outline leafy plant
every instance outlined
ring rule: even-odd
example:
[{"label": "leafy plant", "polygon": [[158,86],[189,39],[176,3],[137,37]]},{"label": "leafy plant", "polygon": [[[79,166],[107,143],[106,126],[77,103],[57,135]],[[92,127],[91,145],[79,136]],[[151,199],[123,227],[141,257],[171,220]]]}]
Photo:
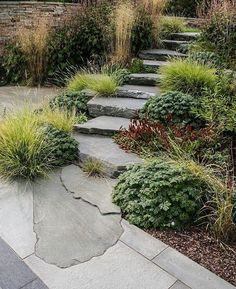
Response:
[{"label": "leafy plant", "polygon": [[197,106],[197,104],[193,97],[190,95],[179,92],[171,91],[155,96],[149,99],[145,104],[141,111],[141,116],[147,118],[152,121],[161,123],[165,125],[174,125],[172,124],[184,126],[188,124],[195,125],[195,126],[200,123],[196,116],[192,111],[192,108]]},{"label": "leafy plant", "polygon": [[133,73],[140,73],[145,72],[145,67],[143,63],[143,60],[137,58],[133,58],[135,59],[132,59],[131,63],[130,72]]},{"label": "leafy plant", "polygon": [[184,21],[182,18],[173,16],[162,16],[160,19],[160,37],[162,38],[170,36],[173,33],[179,33],[184,31],[185,25]]},{"label": "leafy plant", "polygon": [[202,2],[204,1],[200,0],[169,0],[167,3],[166,8],[166,12],[170,14],[181,16],[190,17],[196,17],[198,5]]},{"label": "leafy plant", "polygon": [[164,90],[168,91],[172,90],[173,91],[179,91],[184,93],[188,93],[194,96],[201,96],[206,89],[213,90],[217,83],[217,79],[216,70],[208,67],[206,65],[198,64],[189,60],[175,59],[171,60],[169,65],[163,66],[160,68],[160,72],[163,76],[161,80],[161,86]]},{"label": "leafy plant", "polygon": [[121,209],[128,221],[141,227],[148,228],[163,228],[170,227],[178,229],[191,225],[194,220],[196,220],[198,210],[201,208],[201,196],[205,190],[203,183],[186,168],[180,165],[176,166],[164,159],[155,159],[155,160],[133,166],[120,176],[117,184],[114,189],[113,200]]},{"label": "leafy plant", "polygon": [[216,53],[207,51],[202,51],[204,52],[194,52],[190,53],[189,58],[192,61],[197,63],[201,65],[205,65],[211,68],[215,68],[217,69],[222,68],[223,65],[219,57]]},{"label": "leafy plant", "polygon": [[83,171],[87,173],[90,176],[100,176],[104,175],[104,167],[103,163],[99,160],[91,158],[88,158],[83,162],[83,166],[82,167]]},{"label": "leafy plant", "polygon": [[0,130],[0,176],[7,179],[14,179],[18,178],[29,179],[33,179],[37,177],[41,177],[47,175],[47,172],[51,169],[53,160],[51,155],[53,147],[51,143],[46,141],[45,134],[39,125],[39,118],[30,107],[25,107],[22,111],[18,111],[12,115],[8,115],[1,121]]}]

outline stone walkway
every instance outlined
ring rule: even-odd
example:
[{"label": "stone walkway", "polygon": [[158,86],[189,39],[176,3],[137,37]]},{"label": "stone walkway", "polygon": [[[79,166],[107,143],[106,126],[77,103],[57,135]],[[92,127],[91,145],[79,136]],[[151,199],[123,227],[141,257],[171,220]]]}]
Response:
[{"label": "stone walkway", "polygon": [[[150,74],[133,74],[126,85],[120,88],[116,96],[112,98],[97,97],[91,100],[88,105],[89,111],[93,119],[82,125],[76,125],[73,136],[80,142],[80,163],[89,158],[99,159],[104,165],[106,176],[102,178],[90,177],[85,174],[78,165],[70,165],[52,172],[48,179],[40,180],[33,184],[21,182],[0,184],[0,236],[4,241],[0,241],[0,256],[8,256],[9,249],[8,245],[14,250],[18,257],[10,250],[12,257],[0,259],[0,288],[5,289],[42,289],[46,286],[50,289],[170,289],[231,289],[236,288],[175,250],[122,219],[120,209],[112,203],[111,196],[112,190],[117,181],[115,177],[126,169],[127,165],[143,161],[137,155],[124,152],[113,141],[111,137],[122,126],[128,127],[130,117],[135,116],[147,99],[159,91],[156,85],[161,76]],[[143,51],[141,57],[155,65],[165,65],[168,55],[178,54],[167,49]],[[175,48],[183,41],[187,41],[196,35],[185,34],[172,36],[176,39],[167,41],[168,48],[172,44]],[[8,89],[3,87],[6,100]],[[186,57],[179,53],[178,57]],[[18,275],[27,277],[21,279]],[[0,87],[0,98],[2,93]]]}]

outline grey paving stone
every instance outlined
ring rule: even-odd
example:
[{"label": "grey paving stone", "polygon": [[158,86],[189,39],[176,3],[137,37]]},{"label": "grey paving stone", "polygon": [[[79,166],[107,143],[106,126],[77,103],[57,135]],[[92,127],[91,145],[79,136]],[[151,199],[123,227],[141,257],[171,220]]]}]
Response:
[{"label": "grey paving stone", "polygon": [[36,241],[36,237],[33,228],[33,193],[31,185],[29,183],[19,182],[15,182],[11,183],[0,183],[0,235],[14,250],[22,259],[34,252],[34,246]]},{"label": "grey paving stone", "polygon": [[0,286],[5,289],[18,289],[30,282],[36,278],[36,276],[29,268],[15,253],[0,237]]},{"label": "grey paving stone", "polygon": [[98,177],[89,176],[85,173],[79,167],[74,165],[66,166],[62,171],[61,178],[64,185],[69,191],[74,193],[74,198],[81,198],[86,201],[98,207],[102,214],[113,213],[120,213],[120,208],[112,203],[112,199],[111,196],[113,188],[117,181],[114,179]]},{"label": "grey paving stone", "polygon": [[117,96],[120,97],[131,98],[144,99],[148,99],[153,96],[154,96],[159,93],[160,93],[160,88],[155,86],[150,86],[136,85],[126,84],[119,88],[119,89],[117,92]]},{"label": "grey paving stone", "polygon": [[119,241],[115,246],[111,247],[104,255],[93,259],[83,264],[69,268],[63,270],[52,265],[47,264],[35,256],[31,256],[25,260],[27,263],[45,283],[50,289],[131,289],[168,289],[175,283],[176,279],[144,257]]},{"label": "grey paving stone", "polygon": [[168,62],[166,61],[149,60],[143,60],[143,64],[146,69],[151,72],[156,73],[161,66],[168,65]]},{"label": "grey paving stone", "polygon": [[185,45],[189,43],[188,41],[178,40],[162,40],[161,42],[163,46],[167,49],[172,49],[174,50],[179,48],[183,45]]},{"label": "grey paving stone", "polygon": [[48,289],[48,288],[41,280],[37,278],[37,279],[29,283],[20,289]]},{"label": "grey paving stone", "polygon": [[170,289],[192,289],[180,281],[177,281],[175,284],[170,287]]},{"label": "grey paving stone", "polygon": [[181,33],[172,33],[170,36],[171,39],[180,40],[190,41],[194,40],[201,35],[199,34],[201,33],[195,32],[183,32]]},{"label": "grey paving stone", "polygon": [[175,250],[169,247],[156,257],[153,261],[159,266],[184,283],[193,289],[235,289],[235,287],[201,266],[187,257]]},{"label": "grey paving stone", "polygon": [[144,162],[143,160],[135,154],[131,153],[128,153],[121,149],[119,147],[110,137],[101,136],[97,135],[92,135],[76,133],[72,136],[79,142],[80,158],[81,163],[88,158],[92,158],[97,159],[103,162],[104,166],[105,172],[108,176],[117,176],[121,172],[125,170],[127,166],[131,164]]},{"label": "grey paving stone", "polygon": [[107,136],[111,136],[115,133],[119,131],[121,127],[124,128],[128,128],[129,126],[130,120],[126,118],[117,117],[105,116],[100,116],[93,119],[91,119],[85,123],[81,124],[78,124],[74,125],[74,131],[77,131],[82,133],[95,134],[103,135]]},{"label": "grey paving stone", "polygon": [[140,52],[139,57],[142,59],[151,60],[155,60],[164,61],[168,59],[170,57],[186,57],[186,55],[176,51],[167,49],[148,49],[150,50],[145,50]]},{"label": "grey paving stone", "polygon": [[58,171],[55,175],[51,175],[49,180],[42,180],[37,184],[35,184],[34,193],[34,229],[37,235],[37,241],[35,249],[38,256],[47,262],[63,268],[69,267],[79,263],[87,261],[96,256],[102,255],[107,249],[116,243],[123,231],[120,223],[121,219],[120,214],[115,214],[103,215],[99,212],[98,208],[80,199],[74,199],[72,194],[67,192],[60,180],[60,175]]},{"label": "grey paving stone", "polygon": [[127,81],[128,84],[137,85],[143,85],[147,86],[152,85],[150,86],[155,86],[160,82],[161,76],[156,73],[132,73],[134,74],[130,74]]},{"label": "grey paving stone", "polygon": [[94,98],[88,102],[88,106],[89,114],[94,117],[105,115],[110,116],[122,117],[127,118],[132,118],[136,116],[138,112],[144,105],[146,101],[147,100],[141,99],[126,98],[112,97],[96,97]]},{"label": "grey paving stone", "polygon": [[155,238],[145,232],[137,227],[130,224],[125,220],[123,218],[122,223],[122,225],[124,229],[124,232],[121,237],[122,238],[119,239],[132,248],[136,251],[143,255],[147,258],[151,260],[152,259],[161,252],[168,247],[167,245]]}]

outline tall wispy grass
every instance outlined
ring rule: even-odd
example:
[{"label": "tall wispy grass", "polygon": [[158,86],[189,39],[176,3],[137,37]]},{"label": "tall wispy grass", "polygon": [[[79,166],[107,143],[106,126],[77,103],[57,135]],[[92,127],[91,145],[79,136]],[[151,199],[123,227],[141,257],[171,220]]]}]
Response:
[{"label": "tall wispy grass", "polygon": [[18,44],[20,49],[23,53],[25,57],[27,64],[27,73],[26,77],[29,85],[37,85],[42,83],[45,77],[47,70],[47,65],[48,61],[47,58],[47,54],[49,38],[49,23],[39,18],[35,18],[33,25],[29,28],[23,27],[25,26],[20,27],[16,34],[16,40]]},{"label": "tall wispy grass", "polygon": [[39,125],[40,121],[38,117],[28,105],[23,110],[17,111],[13,114],[6,115],[5,118],[1,120],[0,129],[0,175],[2,178],[9,179],[21,178],[26,179],[33,179],[37,177],[45,176],[51,167],[51,158],[50,158],[52,149],[49,143],[45,142],[45,136]]},{"label": "tall wispy grass", "polygon": [[134,6],[130,3],[132,2],[122,2],[117,5],[117,6],[114,12],[115,26],[115,36],[114,51],[112,57],[112,61],[116,63],[121,63],[125,64],[130,61],[131,53],[131,43],[132,29],[134,24],[135,18],[135,11]]}]

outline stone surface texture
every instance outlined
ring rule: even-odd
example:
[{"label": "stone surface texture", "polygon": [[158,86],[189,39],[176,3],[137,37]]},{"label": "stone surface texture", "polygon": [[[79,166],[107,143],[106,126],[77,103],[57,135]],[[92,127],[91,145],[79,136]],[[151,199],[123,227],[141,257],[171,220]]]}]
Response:
[{"label": "stone surface texture", "polygon": [[118,97],[132,98],[141,99],[148,99],[153,96],[154,96],[158,93],[160,93],[160,89],[158,87],[154,86],[146,86],[126,84],[119,88],[118,92],[116,93]]},{"label": "stone surface texture", "polygon": [[186,55],[182,53],[175,51],[167,49],[148,49],[150,50],[145,50],[140,52],[139,57],[143,59],[150,60],[155,60],[164,61],[168,59],[170,57],[186,57]]},{"label": "stone surface texture", "polygon": [[159,82],[161,78],[161,75],[159,75],[156,73],[132,73],[134,74],[130,74],[128,80],[127,79],[128,84],[137,85],[143,85],[147,86],[151,85],[152,86],[156,86]]}]

